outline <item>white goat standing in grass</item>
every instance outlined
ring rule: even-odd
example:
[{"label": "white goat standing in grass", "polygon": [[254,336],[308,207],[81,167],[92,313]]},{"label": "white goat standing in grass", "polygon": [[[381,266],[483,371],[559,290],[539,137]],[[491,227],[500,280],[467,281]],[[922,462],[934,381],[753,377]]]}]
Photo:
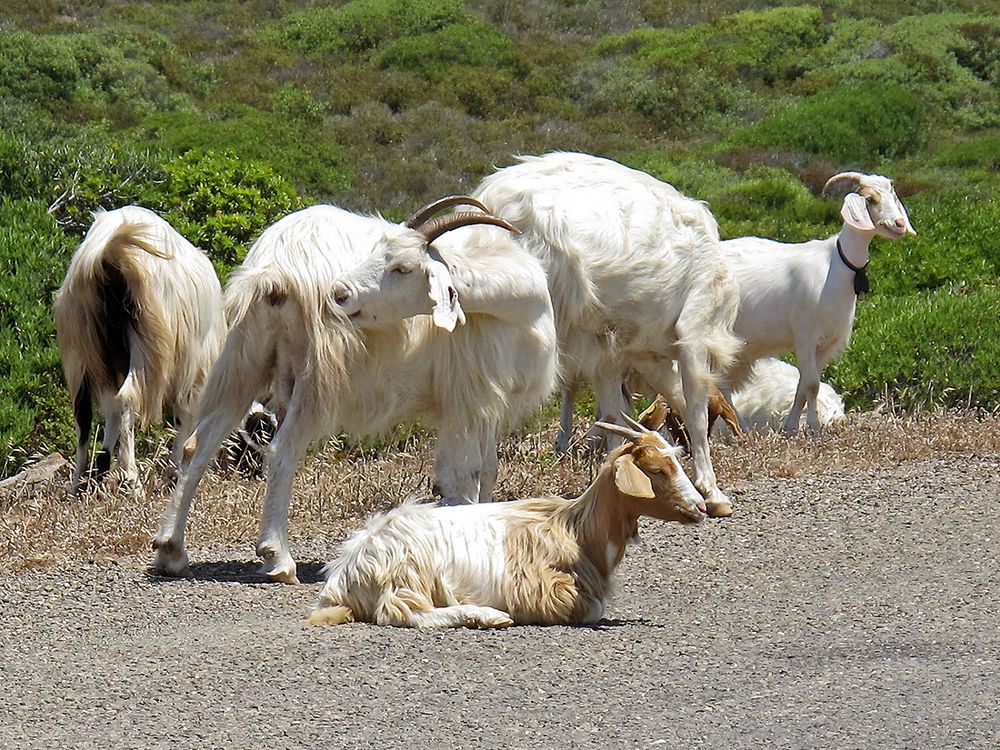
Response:
[{"label": "white goat standing in grass", "polygon": [[779,354],[795,349],[800,377],[792,405],[784,424],[785,432],[797,432],[803,407],[807,408],[807,424],[812,431],[821,428],[816,402],[822,368],[847,345],[852,330],[857,297],[867,291],[866,267],[869,259],[869,244],[876,235],[894,239],[916,234],[889,178],[846,171],[830,178],[824,188],[824,196],[844,199],[841,211],[844,223],[839,233],[829,238],[793,244],[755,237],[738,238],[722,242],[723,256],[739,286],[739,310],[734,331],[745,341],[730,379],[730,386],[737,387],[748,377],[754,362],[763,356]]},{"label": "white goat standing in grass", "polygon": [[626,438],[624,444],[609,455],[598,475],[582,495],[574,499],[547,497],[476,506],[446,507],[408,503],[375,517],[344,543],[340,556],[326,567],[327,580],[309,621],[319,624],[339,624],[357,620],[385,625],[430,628],[461,627],[499,628],[517,624],[592,624],[602,618],[614,571],[622,559],[627,543],[636,536],[639,516],[694,524],[703,519],[704,501],[681,468],[677,457],[681,449],[669,445],[658,433],[630,420],[627,428],[600,422],[596,425]]},{"label": "white goat standing in grass", "polygon": [[[233,324],[222,354],[211,372],[197,426],[197,447],[177,486],[154,541],[155,567],[168,574],[183,574],[188,566],[183,537],[191,500],[212,455],[256,396],[269,391],[279,424],[266,461],[267,491],[256,552],[264,558],[263,572],[276,581],[297,582],[296,567],[288,546],[288,516],[293,476],[309,442],[340,430],[358,435],[381,434],[399,423],[420,420],[438,427],[436,490],[449,502],[490,500],[497,476],[496,442],[502,429],[531,413],[551,392],[556,375],[555,328],[544,273],[539,263],[510,240],[506,223],[490,215],[465,213],[431,219],[431,214],[469,198],[449,198],[425,208],[404,225],[354,214],[331,206],[317,206],[294,213],[264,231],[227,287],[226,300]],[[395,300],[388,318],[382,306],[347,312],[341,277],[367,260],[397,258],[386,279],[386,299]],[[416,296],[404,313],[393,290],[401,282]]]},{"label": "white goat standing in grass", "polygon": [[527,158],[484,179],[475,196],[522,231],[518,242],[544,263],[555,312],[564,380],[563,420],[572,408],[573,386],[581,372],[593,385],[600,419],[614,423],[627,406],[622,387],[627,371],[634,370],[651,388],[665,393],[674,390],[672,362],[677,361],[686,406],[685,420],[691,434],[696,487],[705,495],[710,515],[725,516],[733,512],[728,498],[718,487],[707,440],[708,392],[716,377],[730,365],[740,345],[732,330],[737,304],[737,288],[720,257],[717,222],[703,203],[687,198],[667,184],[615,162],[585,154],[555,153]]},{"label": "white goat standing in grass", "polygon": [[102,449],[95,460],[94,477],[98,478],[110,469],[112,453],[119,445],[118,466],[135,489],[139,474],[135,465],[134,427],[161,420],[163,406],[171,408],[178,429],[171,455],[176,467],[180,462],[182,447],[193,426],[193,412],[210,367],[221,348],[226,329],[220,285],[210,260],[155,213],[136,205],[98,214],[74,256],[54,302],[55,325],[66,380],[72,399],[78,439],[76,465],[70,493],[76,494],[88,470],[88,446],[95,399],[105,422]]}]

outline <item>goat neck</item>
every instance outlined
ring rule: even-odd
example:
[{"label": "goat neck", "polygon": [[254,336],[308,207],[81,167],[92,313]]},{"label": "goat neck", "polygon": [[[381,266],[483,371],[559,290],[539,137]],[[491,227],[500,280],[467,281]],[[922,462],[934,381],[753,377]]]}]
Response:
[{"label": "goat neck", "polygon": [[588,488],[567,507],[568,521],[576,531],[581,551],[603,575],[610,575],[622,560],[626,545],[637,534],[639,513],[637,507],[617,490],[612,472],[605,466]]},{"label": "goat neck", "polygon": [[[835,245],[839,241],[842,252],[848,261],[856,268],[863,268],[868,264],[870,255],[869,248],[871,240],[875,236],[875,232],[856,228],[845,223],[839,234],[834,237],[834,253],[838,252]],[[835,262],[842,263],[838,257]]]}]

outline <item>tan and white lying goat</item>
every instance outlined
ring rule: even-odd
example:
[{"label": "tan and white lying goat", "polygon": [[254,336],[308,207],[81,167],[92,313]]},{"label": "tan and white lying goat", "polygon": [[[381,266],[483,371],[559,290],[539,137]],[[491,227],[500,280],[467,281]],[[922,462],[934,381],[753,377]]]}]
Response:
[{"label": "tan and white lying goat", "polygon": [[628,541],[636,535],[639,516],[696,524],[704,518],[705,503],[677,460],[681,449],[671,446],[657,433],[626,417],[630,427],[599,423],[601,427],[625,438],[625,443],[610,454],[593,483],[576,499],[546,497],[500,503],[454,506],[421,505],[411,501],[374,518],[344,543],[339,557],[325,568],[327,580],[309,622],[320,624],[340,624],[356,620],[400,627],[504,627],[516,624],[592,624],[602,618],[614,570],[621,561]]}]

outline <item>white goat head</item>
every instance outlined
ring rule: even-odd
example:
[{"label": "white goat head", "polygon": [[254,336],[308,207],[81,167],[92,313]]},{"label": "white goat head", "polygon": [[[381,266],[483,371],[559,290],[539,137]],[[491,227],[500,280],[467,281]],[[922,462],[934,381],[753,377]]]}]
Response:
[{"label": "white goat head", "polygon": [[841,214],[846,223],[856,229],[897,240],[907,234],[916,235],[905,210],[897,196],[890,179],[880,175],[868,175],[857,172],[845,172],[832,176],[824,186],[823,195],[830,198],[844,198]]},{"label": "white goat head", "polygon": [[[469,225],[486,224],[501,227],[515,234],[520,232],[504,220],[493,215],[476,199],[465,196],[449,196],[427,205],[401,225],[393,226],[376,246],[370,257],[333,285],[332,299],[360,327],[378,327],[390,325],[411,316],[431,312],[436,325],[450,331],[466,320],[449,265],[431,243],[446,232]],[[436,213],[459,204],[474,206],[482,211],[468,211],[432,218]]]},{"label": "white goat head", "polygon": [[627,415],[621,414],[629,426],[625,427],[613,423],[597,422],[595,426],[625,438],[626,442],[608,457],[607,462],[613,465],[615,486],[631,505],[636,515],[647,516],[663,520],[685,523],[697,523],[705,517],[705,501],[685,472],[678,458],[684,449],[669,444],[658,432],[647,428]]}]

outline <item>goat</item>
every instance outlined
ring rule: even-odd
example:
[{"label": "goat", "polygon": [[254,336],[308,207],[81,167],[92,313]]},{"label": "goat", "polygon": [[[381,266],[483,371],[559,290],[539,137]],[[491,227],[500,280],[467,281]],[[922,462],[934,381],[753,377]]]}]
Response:
[{"label": "goat", "polygon": [[[99,214],[71,259],[66,277],[56,295],[53,311],[63,369],[72,400],[77,434],[76,466],[70,491],[75,496],[85,477],[98,479],[109,471],[113,452],[118,445],[118,467],[134,489],[139,478],[135,462],[134,427],[160,421],[164,405],[171,409],[178,429],[171,454],[174,466],[180,466],[182,447],[191,430],[196,402],[211,365],[220,349],[226,331],[221,288],[210,260],[155,213],[141,207],[129,206]],[[88,448],[95,399],[105,422],[102,446],[92,470],[88,469]]]},{"label": "goat", "polygon": [[[732,405],[741,420],[750,430],[759,432],[774,431],[781,429],[792,403],[799,379],[799,373],[795,366],[774,357],[764,357],[755,363],[749,378],[731,394]],[[821,381],[817,395],[817,414],[820,426],[825,427],[845,417],[844,399],[827,383]],[[726,424],[731,432],[735,433],[734,425],[727,420]],[[721,426],[711,434],[726,434]]]},{"label": "goat", "polygon": [[916,234],[889,178],[846,171],[829,178],[823,190],[825,196],[843,199],[841,212],[844,222],[839,234],[794,245],[751,236],[723,241],[723,256],[739,287],[739,309],[734,330],[745,342],[730,377],[730,387],[739,387],[748,376],[754,362],[761,357],[794,350],[800,375],[791,408],[782,427],[787,434],[797,432],[803,408],[807,408],[807,426],[814,431],[821,429],[816,404],[821,372],[829,360],[843,351],[851,335],[857,299],[868,291],[867,269],[870,242],[876,235],[893,239]]},{"label": "goat", "polygon": [[[274,580],[296,583],[296,567],[288,546],[288,514],[293,474],[309,442],[331,433],[378,434],[397,424],[419,419],[438,428],[435,492],[450,502],[490,500],[497,476],[497,440],[502,429],[527,415],[550,394],[556,375],[556,341],[552,310],[541,265],[495,228],[469,224],[508,225],[486,214],[430,218],[435,212],[472,199],[455,196],[432,204],[401,225],[328,206],[315,206],[287,216],[264,231],[227,287],[226,298],[233,324],[220,357],[210,374],[197,428],[198,444],[164,513],[154,543],[156,569],[169,574],[182,574],[188,567],[183,536],[191,500],[212,453],[256,396],[270,391],[279,426],[268,449],[266,498],[257,546],[265,575]],[[419,277],[424,300],[406,313],[384,318],[385,310],[346,311],[344,296],[335,299],[341,276],[370,259],[399,255],[407,260],[388,275],[388,293],[399,279]]]},{"label": "goat", "polygon": [[[519,163],[502,169],[484,179],[474,196],[523,231],[516,241],[544,263],[556,317],[564,387],[571,387],[582,373],[593,385],[600,419],[614,423],[627,407],[621,383],[630,368],[657,391],[671,390],[671,365],[676,359],[688,411],[696,486],[706,498],[710,515],[727,516],[733,512],[729,499],[718,487],[708,445],[707,394],[717,375],[726,371],[740,345],[732,330],[736,313],[737,289],[720,257],[718,230],[715,219],[703,203],[687,198],[671,186],[615,162],[584,154],[557,152],[538,157],[519,157]],[[563,411],[572,410],[571,393],[564,393]]]},{"label": "goat", "polygon": [[426,628],[465,627],[501,628],[515,624],[594,624],[603,616],[615,569],[622,560],[627,543],[636,536],[639,516],[695,524],[704,518],[704,501],[681,468],[677,457],[680,449],[669,445],[659,434],[626,417],[629,427],[599,422],[597,426],[624,437],[626,442],[610,454],[592,484],[576,499],[547,497],[476,506],[450,507],[406,503],[372,519],[344,543],[340,556],[325,568],[327,580],[309,620],[316,624],[340,624],[357,620],[383,625]]}]

